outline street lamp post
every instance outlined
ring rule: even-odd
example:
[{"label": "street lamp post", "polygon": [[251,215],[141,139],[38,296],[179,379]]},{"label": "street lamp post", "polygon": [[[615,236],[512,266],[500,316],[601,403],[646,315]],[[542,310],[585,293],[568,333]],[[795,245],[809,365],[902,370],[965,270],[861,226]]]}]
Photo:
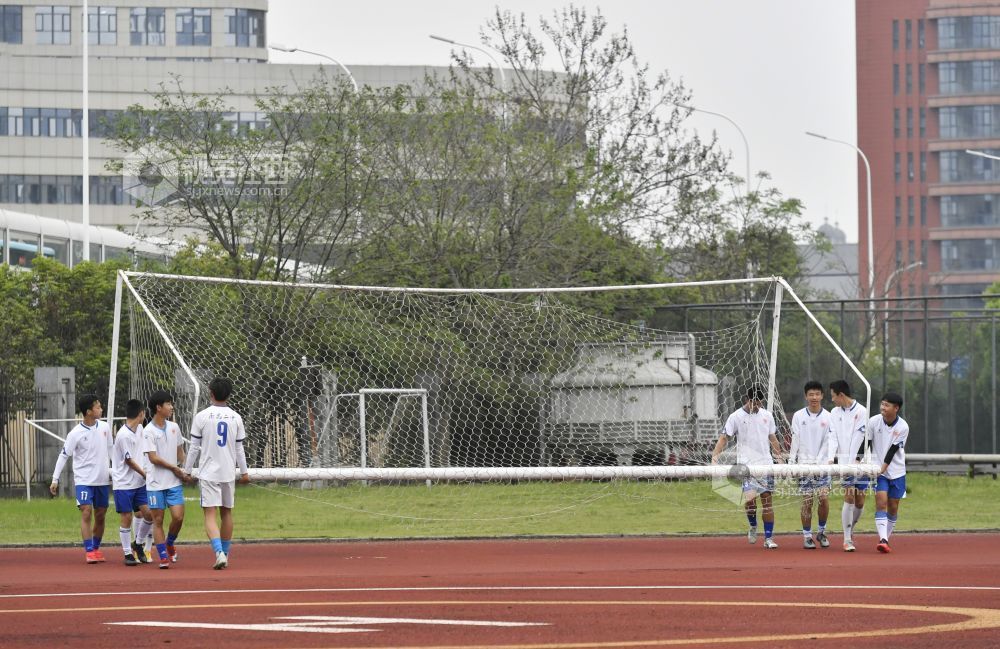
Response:
[{"label": "street lamp post", "polygon": [[[83,0],[82,5],[82,105],[81,121],[82,151],[82,221],[83,225],[82,260],[87,261],[91,260],[90,251],[90,201],[89,172],[90,168],[89,147],[89,11],[88,0]],[[109,413],[108,418],[112,417],[114,413]]]},{"label": "street lamp post", "polygon": [[746,164],[746,194],[749,199],[751,192],[751,174],[750,151],[748,140],[743,130],[736,121],[725,114],[688,105],[682,104],[673,104],[680,108],[715,116],[724,119],[734,126],[739,133],[742,139],[744,144]]},{"label": "street lamp post", "polygon": [[893,281],[898,275],[923,265],[923,261],[915,261],[906,266],[895,269],[888,277],[885,283],[883,295],[885,301],[884,308],[885,309],[883,321],[882,362],[882,391],[885,392],[886,388],[887,365],[888,343],[889,317],[889,291]]},{"label": "street lamp post", "polygon": [[821,139],[845,145],[855,150],[864,162],[866,170],[867,210],[867,248],[868,270],[869,300],[869,310],[874,324],[874,286],[875,278],[873,244],[873,221],[871,167],[868,158],[858,146],[849,142],[836,139],[812,132],[806,131],[807,135]]},{"label": "street lamp post", "polygon": [[356,94],[359,92],[359,85],[351,72],[345,65],[336,59],[328,55],[318,52],[303,49],[291,46],[287,46],[279,43],[271,43],[268,47],[272,50],[291,53],[294,52],[300,52],[323,58],[328,60],[340,67],[350,80]]},{"label": "street lamp post", "polygon": [[476,50],[486,55],[496,66],[500,76],[502,95],[502,111],[501,118],[503,124],[506,124],[506,114],[507,110],[506,99],[506,92],[507,88],[505,72],[499,62],[487,49],[474,45],[459,42],[442,36],[432,34],[428,36],[432,39],[443,42],[463,48]]}]

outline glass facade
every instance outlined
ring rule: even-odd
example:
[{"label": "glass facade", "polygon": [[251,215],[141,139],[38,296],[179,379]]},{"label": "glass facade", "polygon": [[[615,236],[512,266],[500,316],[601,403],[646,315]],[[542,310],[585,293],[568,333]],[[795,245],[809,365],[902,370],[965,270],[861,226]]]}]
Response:
[{"label": "glass facade", "polygon": [[940,201],[941,211],[941,227],[969,227],[1000,226],[1000,195],[986,194],[984,195],[958,196],[943,196]]},{"label": "glass facade", "polygon": [[1000,239],[980,239],[976,240],[942,240],[941,245],[941,259],[942,271],[990,271],[1000,269]]},{"label": "glass facade", "polygon": [[265,29],[265,12],[260,10],[240,9],[224,9],[224,15],[226,22],[226,41],[225,45],[239,47],[253,47],[262,48],[266,46]]},{"label": "glass facade", "polygon": [[[81,176],[76,175],[34,175],[0,174],[0,203],[15,204],[83,204]],[[90,204],[95,205],[121,205],[125,203],[124,194],[122,190],[122,180],[120,176],[90,176]]]},{"label": "glass facade", "polygon": [[978,106],[946,107],[939,108],[939,138],[944,139],[993,138],[1000,137],[1000,105],[982,105]]},{"label": "glass facade", "polygon": [[130,45],[144,45],[159,46],[166,45],[166,25],[165,8],[144,8],[140,7],[130,9]]},{"label": "glass facade", "polygon": [[117,9],[114,7],[94,7],[88,7],[88,40],[90,45],[117,45]]},{"label": "glass facade", "polygon": [[[942,151],[940,155],[940,179],[942,183],[966,183],[989,182],[994,183],[1000,181],[1000,161],[970,155],[962,151]],[[987,150],[984,152],[994,155],[1000,155],[1000,152],[993,150]]]},{"label": "glass facade", "polygon": [[36,44],[68,45],[71,41],[72,21],[69,6],[49,6],[35,6],[35,20]]},{"label": "glass facade", "polygon": [[1000,16],[967,16],[963,17],[950,17],[938,19],[938,47],[942,50],[969,49],[1000,49]]},{"label": "glass facade", "polygon": [[942,62],[938,65],[939,77],[939,92],[943,95],[978,94],[985,94],[1000,93],[1000,60],[987,60],[981,61]]},{"label": "glass facade", "polygon": [[[44,108],[6,107],[0,106],[0,136],[49,137],[80,137],[82,133],[82,110],[66,108]],[[122,111],[114,110],[90,110],[89,115],[90,134],[94,137],[109,138]]]}]

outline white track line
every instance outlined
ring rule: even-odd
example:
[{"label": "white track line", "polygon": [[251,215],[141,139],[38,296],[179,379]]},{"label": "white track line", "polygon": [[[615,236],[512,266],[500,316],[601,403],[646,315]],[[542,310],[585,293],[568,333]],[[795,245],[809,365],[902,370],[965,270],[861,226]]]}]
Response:
[{"label": "white track line", "polygon": [[0,599],[63,597],[159,596],[166,595],[293,593],[372,593],[395,592],[466,592],[489,591],[623,591],[646,590],[663,591],[710,590],[819,590],[834,589],[857,590],[918,590],[941,591],[1000,591],[1000,586],[893,585],[875,584],[867,585],[847,584],[843,585],[643,585],[549,586],[462,586],[416,587],[329,588],[184,590],[108,592],[11,594],[0,594]]}]

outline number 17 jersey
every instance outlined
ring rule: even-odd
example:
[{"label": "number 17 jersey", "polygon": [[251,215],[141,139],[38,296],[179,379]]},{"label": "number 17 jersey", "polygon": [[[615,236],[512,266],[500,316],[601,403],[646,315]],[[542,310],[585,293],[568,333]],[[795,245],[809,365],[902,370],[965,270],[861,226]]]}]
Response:
[{"label": "number 17 jersey", "polygon": [[243,421],[240,415],[227,406],[212,405],[198,413],[195,417],[191,433],[192,437],[200,440],[200,452],[198,462],[200,468],[198,480],[222,483],[235,481],[236,477],[237,454],[236,449],[237,442],[243,443],[246,435]]}]

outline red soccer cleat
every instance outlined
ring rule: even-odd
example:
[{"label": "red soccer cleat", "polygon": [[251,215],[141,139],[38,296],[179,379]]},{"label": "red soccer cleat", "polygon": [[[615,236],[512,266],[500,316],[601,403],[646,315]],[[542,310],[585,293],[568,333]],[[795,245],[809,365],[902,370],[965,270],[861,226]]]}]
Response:
[{"label": "red soccer cleat", "polygon": [[101,561],[96,555],[94,551],[87,551],[85,557],[86,555],[86,563],[91,564],[95,564]]},{"label": "red soccer cleat", "polygon": [[166,546],[168,556],[172,562],[177,562],[177,554],[175,546],[171,545]]},{"label": "red soccer cleat", "polygon": [[888,540],[883,539],[877,544],[876,548],[878,552],[887,554],[892,552],[892,550],[888,543]]},{"label": "red soccer cleat", "polygon": [[100,549],[96,549],[92,552],[97,562],[104,562],[106,561],[105,557],[103,553]]}]

